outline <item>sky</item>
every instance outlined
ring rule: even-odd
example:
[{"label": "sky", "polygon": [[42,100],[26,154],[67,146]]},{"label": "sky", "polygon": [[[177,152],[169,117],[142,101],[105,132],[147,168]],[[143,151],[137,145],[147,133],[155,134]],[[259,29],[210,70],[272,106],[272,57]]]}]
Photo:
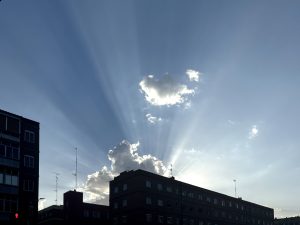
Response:
[{"label": "sky", "polygon": [[245,200],[273,208],[276,217],[295,216],[300,214],[300,161],[299,117],[300,113],[300,75],[300,24],[299,1],[256,0],[252,1],[178,0],[93,1],[67,0],[20,1],[14,0],[2,0],[0,4],[0,108],[40,122],[40,173],[39,196],[46,199],[40,201],[40,208],[55,204],[55,173],[59,173],[58,180],[58,204],[62,204],[62,193],[75,188],[75,148],[78,148],[78,189],[84,192],[85,201],[107,204],[109,180],[124,170],[143,169],[167,176],[173,175],[176,179],[231,196],[235,196],[233,179],[236,179],[237,195]]}]

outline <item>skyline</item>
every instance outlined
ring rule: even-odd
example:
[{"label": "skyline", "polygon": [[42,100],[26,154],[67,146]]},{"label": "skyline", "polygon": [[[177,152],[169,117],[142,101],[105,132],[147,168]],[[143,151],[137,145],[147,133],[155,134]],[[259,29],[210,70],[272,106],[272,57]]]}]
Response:
[{"label": "skyline", "polygon": [[85,201],[106,202],[108,180],[123,170],[143,168],[162,174],[168,175],[171,163],[175,178],[182,181],[231,196],[235,195],[234,178],[237,185],[237,195],[246,200],[274,208],[276,217],[297,216],[300,212],[300,182],[296,178],[300,171],[298,128],[300,124],[298,103],[300,78],[297,74],[300,68],[298,61],[300,55],[299,2],[265,1],[240,2],[236,1],[132,1],[67,1],[28,1],[24,2],[0,1],[0,109],[40,122],[40,197],[47,198],[42,202],[44,207],[55,204],[55,172],[60,174],[58,203],[62,203],[62,193],[75,188],[75,148],[78,148],[78,189],[85,192]]}]

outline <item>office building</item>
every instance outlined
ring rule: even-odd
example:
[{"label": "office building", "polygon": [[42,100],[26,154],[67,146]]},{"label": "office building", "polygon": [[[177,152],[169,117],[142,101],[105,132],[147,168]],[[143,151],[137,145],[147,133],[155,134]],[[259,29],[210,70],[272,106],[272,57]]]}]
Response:
[{"label": "office building", "polygon": [[83,202],[83,193],[75,191],[69,191],[64,194],[64,202],[62,206],[51,206],[40,211],[39,212],[39,220],[38,225],[61,225],[65,224],[88,225],[110,225],[109,210],[109,206],[100,205],[96,204],[86,203]]},{"label": "office building", "polygon": [[36,224],[37,220],[38,202],[39,168],[39,123],[5,111],[0,110],[0,225],[13,224],[15,220],[18,220],[18,224]]},{"label": "office building", "polygon": [[174,177],[169,178],[141,170],[122,172],[121,174],[110,181],[110,203],[112,224],[137,224],[141,225],[146,224],[152,225],[163,224],[186,225],[240,225],[244,224],[255,225],[273,225],[274,213],[273,209],[253,203],[219,193],[195,186],[175,180]]}]

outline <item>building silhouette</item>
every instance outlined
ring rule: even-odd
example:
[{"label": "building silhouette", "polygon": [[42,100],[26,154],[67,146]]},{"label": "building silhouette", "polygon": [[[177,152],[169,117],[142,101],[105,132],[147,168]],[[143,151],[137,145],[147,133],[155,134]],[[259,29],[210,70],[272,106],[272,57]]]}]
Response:
[{"label": "building silhouette", "polygon": [[123,172],[112,181],[110,183],[110,205],[111,221],[113,225],[122,224],[137,224],[141,225],[146,224],[152,225],[163,224],[186,225],[240,225],[244,224],[259,225],[273,225],[274,213],[273,209],[253,203],[212,191],[195,186],[175,180],[174,177],[169,178],[141,170]]},{"label": "building silhouette", "polygon": [[75,191],[69,191],[64,194],[64,201],[62,206],[58,206],[54,205],[46,208],[40,211],[39,212],[39,220],[38,224],[43,225],[62,225],[66,224],[87,225],[110,225],[109,214],[109,206],[100,205],[96,204],[86,203],[83,202],[83,193]]},{"label": "building silhouette", "polygon": [[300,217],[298,216],[294,217],[289,217],[277,219],[277,217],[274,221],[274,225],[300,225]]},{"label": "building silhouette", "polygon": [[39,172],[39,123],[5,111],[0,110],[0,225],[13,224],[17,221],[20,224],[36,224],[37,220],[38,204]]}]

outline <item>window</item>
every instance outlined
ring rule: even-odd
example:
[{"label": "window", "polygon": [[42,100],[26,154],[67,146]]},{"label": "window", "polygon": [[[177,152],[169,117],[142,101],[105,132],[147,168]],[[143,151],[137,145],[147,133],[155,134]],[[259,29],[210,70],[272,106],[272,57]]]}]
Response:
[{"label": "window", "polygon": [[167,192],[172,192],[172,188],[169,186],[166,188]]},{"label": "window", "polygon": [[157,184],[157,188],[160,192],[163,188],[162,187],[162,184],[159,183]]},{"label": "window", "polygon": [[114,193],[118,193],[118,187],[115,187],[114,189]]},{"label": "window", "polygon": [[225,201],[223,199],[221,202],[222,207],[223,206],[225,206]]},{"label": "window", "polygon": [[6,146],[6,157],[8,158],[12,158],[12,147],[10,146]]},{"label": "window", "polygon": [[127,223],[127,217],[128,216],[124,215],[122,217],[122,222],[123,224]]},{"label": "window", "polygon": [[145,214],[147,224],[148,222],[149,224],[152,220],[152,214]]},{"label": "window", "polygon": [[163,201],[159,199],[157,202],[158,206],[163,206]]},{"label": "window", "polygon": [[27,130],[25,130],[24,137],[24,141],[31,143],[35,143],[35,133],[31,131]]},{"label": "window", "polygon": [[146,182],[146,186],[147,188],[151,188],[151,183],[148,179]]},{"label": "window", "polygon": [[116,201],[114,204],[114,209],[118,209],[118,203]]},{"label": "window", "polygon": [[158,223],[163,224],[163,216],[159,215],[158,216]]},{"label": "window", "polygon": [[152,203],[152,201],[150,197],[146,197],[146,203],[147,205],[151,205]]},{"label": "window", "polygon": [[5,145],[1,144],[0,145],[0,156],[3,156],[4,158],[5,154]]},{"label": "window", "polygon": [[127,206],[127,199],[124,199],[122,202],[122,206],[125,207]]},{"label": "window", "polygon": [[4,199],[0,199],[0,212],[4,211],[4,204],[5,200]]},{"label": "window", "polygon": [[24,165],[25,167],[34,168],[34,157],[33,156],[25,155],[24,156]]},{"label": "window", "polygon": [[89,210],[85,209],[84,210],[84,217],[89,217]]},{"label": "window", "polygon": [[6,130],[6,116],[4,115],[0,115],[0,129],[2,130]]},{"label": "window", "polygon": [[187,225],[187,221],[189,221],[185,218],[183,218],[182,222],[183,220],[183,225]]},{"label": "window", "polygon": [[3,184],[4,182],[4,174],[2,173],[0,173],[0,184]]},{"label": "window", "polygon": [[127,188],[127,184],[123,184],[123,191],[126,191],[128,187]]},{"label": "window", "polygon": [[18,186],[18,176],[11,176],[12,181],[11,179],[11,185],[16,186]]},{"label": "window", "polygon": [[11,185],[12,181],[12,176],[7,174],[5,174],[5,184],[10,185]]},{"label": "window", "polygon": [[173,224],[173,220],[172,217],[167,217],[167,224]]},{"label": "window", "polygon": [[16,160],[19,160],[19,149],[18,148],[14,148],[13,146],[12,151],[12,158]]},{"label": "window", "polygon": [[[6,174],[3,175],[2,173],[2,178],[3,176],[5,181],[3,183],[8,185],[17,186],[19,185],[18,179],[19,180],[18,176],[14,175]],[[1,182],[1,177],[0,179],[0,184]],[[3,181],[3,178],[2,179]]]},{"label": "window", "polygon": [[34,187],[34,181],[32,180],[24,180],[23,187],[24,191],[33,191]]},{"label": "window", "polygon": [[93,218],[100,218],[101,217],[101,213],[98,211],[93,211]]},{"label": "window", "polygon": [[11,117],[7,117],[7,131],[18,134],[19,132],[19,120]]},{"label": "window", "polygon": [[218,204],[218,199],[215,198],[214,200],[214,204]]},{"label": "window", "polygon": [[207,196],[206,200],[208,201],[206,202],[211,202],[211,198]]},{"label": "window", "polygon": [[194,195],[191,191],[189,194],[188,192],[188,197],[193,198]]},{"label": "window", "polygon": [[118,224],[118,217],[114,217],[113,219],[113,223],[114,225]]},{"label": "window", "polygon": [[202,200],[203,199],[202,195],[199,194],[198,197],[199,200]]}]

